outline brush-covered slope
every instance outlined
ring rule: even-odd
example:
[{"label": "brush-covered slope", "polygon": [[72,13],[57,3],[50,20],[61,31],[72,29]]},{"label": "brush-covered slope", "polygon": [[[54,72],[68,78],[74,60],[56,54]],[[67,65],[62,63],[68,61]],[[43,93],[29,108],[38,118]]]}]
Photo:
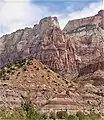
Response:
[{"label": "brush-covered slope", "polygon": [[35,106],[37,108],[38,108],[47,103],[47,100],[53,97],[53,95],[54,95],[61,92],[65,89],[67,88],[68,84],[71,85],[66,81],[61,79],[61,77],[57,74],[38,61],[34,59],[25,59],[21,61],[17,61],[14,63],[9,64],[3,67],[0,71],[0,108],[9,107],[11,108],[18,107],[20,106],[25,97],[29,97],[29,98]]}]

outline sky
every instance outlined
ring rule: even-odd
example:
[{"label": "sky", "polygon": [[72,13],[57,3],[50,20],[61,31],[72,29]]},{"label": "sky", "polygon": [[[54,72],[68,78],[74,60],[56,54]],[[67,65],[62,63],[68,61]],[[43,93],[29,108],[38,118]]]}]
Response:
[{"label": "sky", "polygon": [[58,17],[59,23],[62,30],[68,21],[73,19],[77,19],[90,16],[97,14],[99,10],[104,9],[104,0],[0,0],[0,36],[13,32],[19,29],[22,29],[26,27],[32,27],[40,21],[40,19],[41,19],[48,16],[54,16]]}]

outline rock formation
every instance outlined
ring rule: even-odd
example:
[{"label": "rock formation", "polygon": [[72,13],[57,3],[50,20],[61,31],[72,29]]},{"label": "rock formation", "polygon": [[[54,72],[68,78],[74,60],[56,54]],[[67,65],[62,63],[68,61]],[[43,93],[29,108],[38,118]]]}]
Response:
[{"label": "rock formation", "polygon": [[[52,109],[57,111],[61,108],[63,110],[68,109],[69,112],[76,113],[80,111],[87,113],[94,109],[96,113],[104,113],[104,54],[104,10],[100,10],[97,15],[91,17],[75,20],[69,21],[62,32],[60,28],[58,21],[56,17],[47,17],[43,19],[37,24],[32,28],[27,28],[19,30],[11,34],[5,35],[0,38],[0,68],[2,68],[0,71],[0,87],[1,91],[0,106],[2,107],[6,107],[10,106],[14,107],[20,105],[23,98],[22,94],[25,95],[28,91],[30,94],[30,98],[36,107],[41,107],[41,110],[46,112],[48,108],[48,110]],[[68,80],[66,79],[61,79],[61,76],[53,72],[45,66],[45,67],[40,63],[35,60],[32,61],[32,65],[27,66],[23,66],[23,68],[18,68],[14,64],[10,64],[12,67],[8,65],[6,67],[2,67],[9,63],[13,63],[15,61],[19,61],[29,57],[35,58],[46,65],[54,71],[65,77],[67,76]],[[73,75],[77,76],[73,78],[71,84],[69,77],[73,77]],[[26,63],[25,65],[29,62],[25,61]],[[3,84],[3,79],[5,81]],[[18,62],[15,64],[18,65]]]},{"label": "rock formation", "polygon": [[104,28],[104,18],[103,20],[104,16],[104,10],[101,10],[98,12],[99,13],[94,16],[84,18],[73,20],[69,20],[69,21],[66,25],[63,31],[70,34],[73,33],[78,33],[76,32],[81,33],[79,32],[83,31],[80,35],[82,36],[85,32],[86,34],[86,31],[89,31],[89,33],[91,32],[88,30],[91,30],[91,28],[94,29],[94,27],[98,27],[98,26],[102,28],[103,30]]},{"label": "rock formation", "polygon": [[73,72],[71,71],[77,72],[76,65],[76,63],[74,63],[74,54],[72,49],[67,47],[71,47],[71,43],[68,41],[67,43],[67,39],[62,32],[60,28],[56,17],[46,17],[40,21],[38,25],[36,25],[32,28],[26,28],[23,30],[19,30],[13,33],[8,35],[4,35],[4,36],[0,38],[0,67],[1,67],[6,64],[13,61],[23,59],[27,57],[31,56],[35,58],[40,60],[43,63],[49,66],[52,70],[63,73],[63,72],[68,71]]},{"label": "rock formation", "polygon": [[47,65],[53,70],[61,74],[61,75],[67,73],[74,74],[75,72],[76,76],[80,71],[80,69],[88,65],[94,60],[104,55],[104,32],[103,27],[104,29],[104,23],[103,19],[104,11],[102,10],[100,11],[99,11],[97,15],[91,17],[75,20],[69,21],[67,25],[65,27],[63,31],[61,31],[58,21],[56,17],[47,17],[41,20],[40,20],[39,24],[35,24],[33,28],[27,28],[20,30],[17,31],[11,34],[2,36],[0,39],[0,67],[1,67],[10,62],[12,62],[16,60],[20,60],[25,58],[31,56],[39,60],[43,63]]},{"label": "rock formation", "polygon": [[[72,36],[80,37],[80,39],[75,41],[74,45],[75,47],[75,55],[78,59],[77,64],[77,69],[79,72],[80,74],[80,71],[86,72],[87,71],[81,68],[87,67],[92,65],[95,60],[97,62],[95,63],[99,64],[99,60],[100,62],[102,58],[102,62],[103,61],[101,66],[102,66],[103,69],[104,67],[104,18],[103,20],[104,16],[104,10],[100,10],[102,11],[99,11],[97,15],[90,17],[74,20],[68,22],[63,31],[69,35],[74,35]],[[96,69],[100,69],[101,67],[98,64],[97,67]],[[93,68],[91,67],[88,69],[92,69],[93,72]],[[90,71],[89,72],[90,74]]]}]

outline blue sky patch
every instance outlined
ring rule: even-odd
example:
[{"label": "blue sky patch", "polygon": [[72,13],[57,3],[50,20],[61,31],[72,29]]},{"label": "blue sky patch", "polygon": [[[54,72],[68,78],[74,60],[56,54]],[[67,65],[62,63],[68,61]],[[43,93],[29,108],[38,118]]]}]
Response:
[{"label": "blue sky patch", "polygon": [[65,11],[68,12],[66,11],[71,12],[79,10],[82,10],[85,6],[86,8],[89,4],[94,3],[104,2],[102,1],[104,0],[32,0],[31,2],[34,4],[44,5],[48,7],[50,7],[48,8],[52,11],[59,12],[63,12]]}]

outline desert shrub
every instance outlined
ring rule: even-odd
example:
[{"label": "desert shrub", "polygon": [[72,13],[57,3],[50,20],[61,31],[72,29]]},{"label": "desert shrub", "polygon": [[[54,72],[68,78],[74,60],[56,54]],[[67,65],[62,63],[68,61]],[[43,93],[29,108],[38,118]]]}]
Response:
[{"label": "desert shrub", "polygon": [[44,75],[43,75],[40,77],[44,78]]},{"label": "desert shrub", "polygon": [[36,68],[36,66],[33,67]]},{"label": "desert shrub", "polygon": [[83,115],[79,117],[72,115],[68,115],[67,116],[66,111],[62,111],[58,112],[55,116],[55,113],[53,112],[51,112],[49,117],[48,117],[44,114],[42,114],[37,111],[35,111],[37,110],[33,108],[32,104],[28,101],[29,102],[25,103],[25,107],[23,109],[23,105],[21,108],[17,108],[12,110],[8,110],[4,109],[5,110],[0,111],[0,120],[104,120],[99,114],[92,113],[87,115]]},{"label": "desert shrub", "polygon": [[33,106],[29,96],[28,97],[24,97],[24,101],[21,105],[21,107],[23,108],[23,112],[24,110],[26,114],[26,120],[45,120],[46,116],[41,114],[37,111],[35,110]]},{"label": "desert shrub", "polygon": [[51,119],[56,120],[56,117],[55,112],[51,111],[53,112],[50,112],[49,118]]},{"label": "desert shrub", "polygon": [[32,64],[32,61],[31,60],[27,58],[28,59],[24,59],[19,61],[15,61],[14,63],[10,63],[1,68],[0,73],[0,78],[3,80],[8,80],[8,75],[11,75],[9,74],[13,75],[15,71],[16,70],[22,68],[23,68],[23,71],[27,71],[27,66]]},{"label": "desert shrub", "polygon": [[5,79],[8,80],[9,80],[9,76],[6,76]]},{"label": "desert shrub", "polygon": [[67,117],[66,115],[64,119],[67,120],[78,120],[80,119],[76,116],[72,115],[67,115]]},{"label": "desert shrub", "polygon": [[66,111],[59,111],[56,113],[56,117],[59,119],[62,119],[66,117],[67,116],[68,116]]},{"label": "desert shrub", "polygon": [[36,70],[39,70],[39,68],[36,68]]},{"label": "desert shrub", "polygon": [[50,70],[46,71],[49,72],[50,72]]},{"label": "desert shrub", "polygon": [[27,71],[27,67],[25,66],[23,66],[23,71]]},{"label": "desert shrub", "polygon": [[46,65],[45,67],[44,65],[43,69],[47,69]]},{"label": "desert shrub", "polygon": [[31,61],[32,59],[33,61],[33,57],[31,55],[28,59]]},{"label": "desert shrub", "polygon": [[97,80],[93,82],[93,85],[96,86],[104,85],[104,79],[99,79],[101,80]]},{"label": "desert shrub", "polygon": [[47,75],[47,77],[50,77],[50,75]]},{"label": "desert shrub", "polygon": [[11,73],[11,69],[7,69],[6,73]]},{"label": "desert shrub", "polygon": [[99,114],[91,113],[92,114],[84,115],[79,117],[79,120],[103,120],[103,119]]},{"label": "desert shrub", "polygon": [[80,111],[79,110],[76,114],[77,117],[84,116],[84,113]]},{"label": "desert shrub", "polygon": [[60,78],[59,74],[57,77],[58,78]]}]

